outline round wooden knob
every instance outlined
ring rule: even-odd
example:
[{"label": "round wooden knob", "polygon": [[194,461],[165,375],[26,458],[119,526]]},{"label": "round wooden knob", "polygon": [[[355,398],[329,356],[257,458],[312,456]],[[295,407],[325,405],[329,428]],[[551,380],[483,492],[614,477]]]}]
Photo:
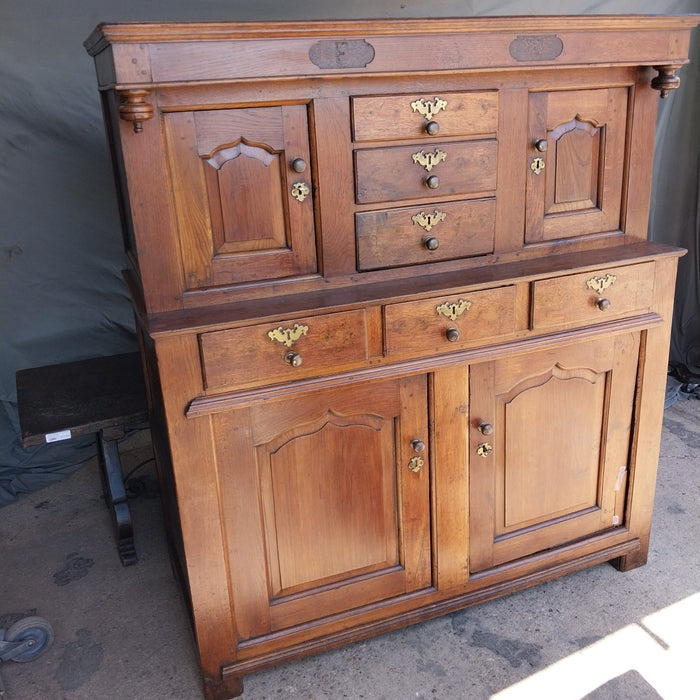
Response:
[{"label": "round wooden knob", "polygon": [[428,177],[425,181],[426,186],[431,189],[436,189],[439,185],[439,179],[437,176],[433,175]]},{"label": "round wooden knob", "polygon": [[285,361],[293,367],[297,367],[301,366],[303,361],[301,355],[292,351],[288,351],[284,357]]},{"label": "round wooden knob", "polygon": [[484,435],[491,435],[493,432],[493,427],[490,423],[486,422],[481,422],[478,427],[479,432]]},{"label": "round wooden knob", "polygon": [[434,237],[427,237],[423,239],[423,244],[425,248],[432,251],[436,250],[439,246],[439,240]]},{"label": "round wooden knob", "polygon": [[456,328],[449,328],[446,332],[446,339],[451,342],[455,342],[459,340],[460,336],[459,330]]},{"label": "round wooden knob", "polygon": [[425,443],[422,441],[418,439],[414,439],[411,441],[411,445],[413,449],[416,453],[422,453],[425,449]]},{"label": "round wooden knob", "polygon": [[437,135],[439,131],[439,124],[435,121],[429,121],[425,126],[425,132],[429,135]]},{"label": "round wooden knob", "polygon": [[609,299],[605,298],[598,298],[595,303],[598,309],[602,311],[604,311],[608,309],[611,305],[611,303]]},{"label": "round wooden knob", "polygon": [[305,160],[301,158],[297,158],[292,161],[291,166],[294,171],[298,173],[302,173],[306,170],[307,164]]},{"label": "round wooden knob", "polygon": [[536,150],[540,152],[544,152],[547,151],[548,145],[547,140],[545,139],[540,139],[536,141],[535,140],[534,146]]}]

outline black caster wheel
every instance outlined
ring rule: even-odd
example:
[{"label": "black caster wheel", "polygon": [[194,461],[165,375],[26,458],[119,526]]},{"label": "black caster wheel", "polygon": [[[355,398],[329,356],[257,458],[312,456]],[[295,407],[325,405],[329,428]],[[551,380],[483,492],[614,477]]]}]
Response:
[{"label": "black caster wheel", "polygon": [[22,649],[15,655],[9,656],[12,661],[23,663],[36,659],[50,647],[54,640],[54,632],[49,622],[43,618],[36,616],[30,616],[17,621],[6,630],[5,641],[11,643],[21,645]]}]

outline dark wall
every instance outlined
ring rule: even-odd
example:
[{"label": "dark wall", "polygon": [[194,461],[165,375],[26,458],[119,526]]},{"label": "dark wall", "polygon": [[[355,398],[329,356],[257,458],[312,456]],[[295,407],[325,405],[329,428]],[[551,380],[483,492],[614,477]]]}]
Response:
[{"label": "dark wall", "polygon": [[[88,440],[23,450],[19,440],[14,372],[19,369],[136,349],[131,308],[120,273],[124,265],[118,214],[92,62],[81,44],[99,21],[294,19],[589,13],[680,13],[700,11],[700,0],[660,3],[623,1],[579,2],[469,2],[417,0],[301,0],[291,3],[280,0],[169,0],[108,0],[35,0],[23,3],[4,2],[0,8],[0,358],[0,504],[13,500],[17,492],[34,489],[61,477],[94,452]],[[700,365],[700,326],[698,268],[699,215],[698,210],[700,59],[697,35],[693,47],[696,65],[682,70],[683,88],[662,103],[651,236],[690,248],[693,252],[682,261],[673,346],[674,357]]]}]

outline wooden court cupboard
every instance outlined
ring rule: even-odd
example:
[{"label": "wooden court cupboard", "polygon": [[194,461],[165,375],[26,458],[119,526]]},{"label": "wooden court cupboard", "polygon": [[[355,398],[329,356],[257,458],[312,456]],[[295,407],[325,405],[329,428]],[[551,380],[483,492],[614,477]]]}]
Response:
[{"label": "wooden court cupboard", "polygon": [[658,453],[676,263],[683,251],[646,241],[657,99],[676,87],[696,17],[589,16],[315,22],[100,25],[85,44],[95,60],[119,194],[131,286],[149,387],[152,426],[173,557],[190,605],[207,698],[219,700],[239,694],[248,672],[435,616],[607,560],[626,571],[646,561]]}]

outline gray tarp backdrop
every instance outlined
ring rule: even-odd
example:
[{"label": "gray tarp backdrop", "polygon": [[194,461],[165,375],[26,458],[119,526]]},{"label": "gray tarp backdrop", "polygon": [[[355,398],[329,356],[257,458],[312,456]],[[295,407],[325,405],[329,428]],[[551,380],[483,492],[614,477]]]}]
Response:
[{"label": "gray tarp backdrop", "polygon": [[[95,453],[90,438],[23,450],[20,441],[16,402],[15,371],[25,368],[135,350],[132,311],[120,270],[125,266],[115,194],[92,61],[81,44],[99,21],[142,21],[361,18],[545,14],[676,13],[700,12],[700,0],[660,2],[622,0],[557,2],[424,0],[251,0],[59,0],[30,0],[18,3],[2,0],[0,7],[0,353],[0,505],[11,502],[23,491],[35,490],[63,477]],[[696,31],[691,49],[693,64],[681,70],[682,88],[660,103],[650,233],[653,239],[689,248],[690,253],[681,260],[670,359],[700,371],[700,206],[700,34]]]}]

